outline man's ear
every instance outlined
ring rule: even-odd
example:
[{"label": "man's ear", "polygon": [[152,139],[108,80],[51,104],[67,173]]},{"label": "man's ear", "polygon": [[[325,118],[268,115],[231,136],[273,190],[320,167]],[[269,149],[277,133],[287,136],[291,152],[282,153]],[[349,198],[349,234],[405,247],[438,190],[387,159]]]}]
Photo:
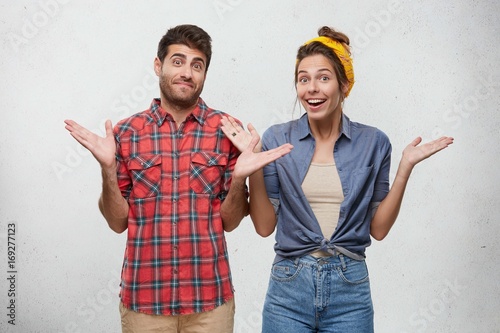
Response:
[{"label": "man's ear", "polygon": [[157,76],[160,76],[162,66],[162,62],[161,61],[157,56],[154,61],[154,70]]}]

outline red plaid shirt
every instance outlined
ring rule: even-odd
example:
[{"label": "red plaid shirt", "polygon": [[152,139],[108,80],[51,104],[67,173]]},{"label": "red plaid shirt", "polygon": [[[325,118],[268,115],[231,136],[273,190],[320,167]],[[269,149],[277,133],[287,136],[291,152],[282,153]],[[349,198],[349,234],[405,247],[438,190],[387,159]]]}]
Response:
[{"label": "red plaid shirt", "polygon": [[172,116],[160,107],[159,99],[153,100],[150,109],[134,115],[118,123],[114,130],[117,143],[118,183],[123,195],[129,202],[128,235],[122,272],[121,299],[126,307],[143,313],[169,315],[188,314],[211,310],[234,297],[226,244],[220,211],[221,204],[227,194],[230,184],[230,176],[239,153],[220,130],[220,118],[225,113],[208,108],[200,97],[197,107],[178,128]]}]

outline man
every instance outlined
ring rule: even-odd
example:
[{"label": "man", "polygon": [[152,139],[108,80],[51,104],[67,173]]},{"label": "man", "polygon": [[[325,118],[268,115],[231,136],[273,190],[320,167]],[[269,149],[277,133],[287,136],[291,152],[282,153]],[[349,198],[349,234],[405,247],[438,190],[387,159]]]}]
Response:
[{"label": "man", "polygon": [[[234,297],[224,232],[235,229],[248,211],[246,180],[234,170],[239,152],[220,129],[220,123],[225,114],[208,107],[200,97],[211,58],[211,38],[203,29],[192,25],[181,25],[168,30],[159,43],[157,56],[154,61],[154,69],[159,78],[160,98],[154,99],[149,109],[121,121],[113,129],[110,120],[106,122],[106,137],[100,137],[71,120],[66,120],[66,128],[74,138],[90,151],[101,165],[103,186],[99,207],[111,229],[118,233],[128,230],[122,273],[120,310],[123,332],[233,332],[234,320]],[[262,156],[256,163],[266,164],[287,153],[287,149]]]}]

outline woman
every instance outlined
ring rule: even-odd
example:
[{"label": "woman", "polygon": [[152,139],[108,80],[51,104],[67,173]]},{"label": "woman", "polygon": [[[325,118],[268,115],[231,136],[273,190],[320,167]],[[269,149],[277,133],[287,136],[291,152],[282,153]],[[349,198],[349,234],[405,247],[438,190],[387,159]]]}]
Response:
[{"label": "woman", "polygon": [[[367,268],[365,262],[365,248],[370,245],[370,235],[380,241],[386,236],[397,218],[407,182],[413,168],[416,164],[451,144],[454,138],[445,137],[419,146],[421,138],[417,138],[405,148],[392,186],[389,191],[389,173],[391,157],[391,145],[386,135],[376,128],[351,121],[343,112],[342,105],[355,83],[347,36],[328,27],[323,27],[318,30],[319,37],[307,42],[299,48],[295,70],[295,80],[298,99],[306,112],[300,119],[273,126],[264,133],[261,144],[254,128],[249,124],[250,135],[231,119],[223,119],[223,131],[242,152],[239,158],[234,172],[249,176],[250,198],[250,215],[258,233],[265,237],[276,231],[275,258],[263,311],[263,332],[373,332],[373,312]],[[272,148],[289,149],[293,147],[290,153],[260,169],[253,165]]]}]

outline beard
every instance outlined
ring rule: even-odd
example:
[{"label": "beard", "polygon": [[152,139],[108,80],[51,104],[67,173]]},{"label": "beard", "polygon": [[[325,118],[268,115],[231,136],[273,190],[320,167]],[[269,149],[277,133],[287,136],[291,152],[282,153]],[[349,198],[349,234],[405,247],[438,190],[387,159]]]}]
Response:
[{"label": "beard", "polygon": [[[183,93],[176,90],[169,82],[167,76],[161,75],[159,80],[160,90],[166,101],[170,106],[175,108],[179,110],[186,109],[190,108],[197,104],[203,85],[190,93]],[[191,80],[186,82],[192,82]]]}]

